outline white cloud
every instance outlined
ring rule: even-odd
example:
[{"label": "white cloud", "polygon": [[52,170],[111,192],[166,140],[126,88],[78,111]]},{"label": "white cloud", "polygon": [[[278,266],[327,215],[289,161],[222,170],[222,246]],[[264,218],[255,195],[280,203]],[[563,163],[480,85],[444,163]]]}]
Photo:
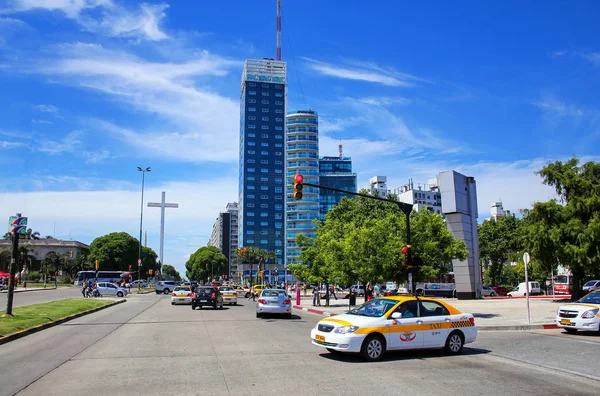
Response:
[{"label": "white cloud", "polygon": [[17,142],[5,141],[0,140],[0,149],[10,149],[19,147],[23,147],[27,146],[25,144],[21,142]]},{"label": "white cloud", "polygon": [[582,57],[590,62],[594,65],[596,66],[600,66],[600,52],[591,52],[589,53],[584,53],[580,54]]},{"label": "white cloud", "polygon": [[101,150],[99,151],[85,151],[83,152],[83,156],[87,159],[84,161],[88,164],[94,164],[99,163],[106,159],[110,157],[110,152],[107,150]]},{"label": "white cloud", "polygon": [[81,132],[77,131],[73,131],[68,134],[62,139],[60,141],[42,140],[38,149],[38,151],[46,153],[50,155],[55,155],[65,153],[73,153],[77,148],[81,147],[83,143],[79,138],[81,136]]},{"label": "white cloud", "polygon": [[44,112],[51,113],[55,113],[59,110],[58,109],[57,107],[52,105],[41,104],[39,105],[35,105],[34,108],[39,111]]},{"label": "white cloud", "polygon": [[[93,32],[110,36],[143,38],[153,41],[165,40],[169,36],[160,29],[160,22],[165,16],[164,10],[168,8],[168,4],[153,4],[141,3],[138,10],[130,10],[118,5],[111,0],[13,0],[9,7],[0,11],[4,14],[42,10],[48,11],[61,12],[68,18],[72,19],[84,29]],[[100,17],[93,13],[95,11],[100,12]]]},{"label": "white cloud", "polygon": [[[127,189],[111,188],[119,181],[108,181],[100,184],[107,185],[106,189],[87,191],[82,191],[71,188],[60,191],[35,191],[24,193],[0,193],[0,201],[6,213],[20,212],[29,217],[29,226],[44,235],[52,234],[55,226],[57,238],[68,239],[69,235],[74,239],[90,244],[94,238],[111,232],[124,231],[139,238],[140,202],[139,185],[123,182]],[[228,179],[202,180],[194,183],[173,181],[158,185],[147,178],[144,198],[144,202],[160,202],[161,192],[166,191],[166,201],[180,204],[178,209],[166,209],[165,222],[165,263],[175,265],[182,274],[186,271],[184,265],[188,255],[207,243],[213,224],[218,213],[224,210],[227,203],[233,201],[237,196],[237,178]],[[159,253],[160,209],[144,206],[144,231],[148,231],[148,246]],[[66,177],[58,177],[54,182],[77,187],[82,180],[78,178]]]},{"label": "white cloud", "polygon": [[33,119],[30,121],[34,124],[54,124],[50,121],[44,120]]},{"label": "white cloud", "polygon": [[227,77],[231,68],[240,67],[242,63],[213,55],[205,51],[194,54],[192,59],[179,63],[150,62],[120,51],[111,51],[95,44],[76,43],[62,45],[56,50],[61,58],[45,60],[34,66],[34,71],[53,77],[56,81],[99,92],[114,100],[121,101],[140,110],[162,118],[167,122],[154,130],[134,131],[109,123],[94,120],[94,124],[114,133],[121,139],[133,146],[140,147],[148,153],[182,161],[215,161],[226,162],[237,161],[237,146],[222,142],[238,142],[239,132],[239,103],[232,99],[224,97],[201,85],[203,78],[208,83],[214,83],[214,77]]},{"label": "white cloud", "polygon": [[536,101],[532,102],[532,104],[544,111],[551,114],[559,116],[578,117],[584,116],[585,112],[583,108],[572,104],[567,104],[564,102],[551,98],[547,98],[540,101]]},{"label": "white cloud", "polygon": [[342,79],[371,82],[394,87],[409,87],[415,85],[415,81],[425,81],[417,77],[405,73],[401,73],[391,69],[385,69],[380,67],[373,63],[363,62],[353,62],[356,66],[355,68],[345,67],[338,65],[334,65],[308,58],[303,58],[307,63],[309,68],[316,71],[321,74]]}]

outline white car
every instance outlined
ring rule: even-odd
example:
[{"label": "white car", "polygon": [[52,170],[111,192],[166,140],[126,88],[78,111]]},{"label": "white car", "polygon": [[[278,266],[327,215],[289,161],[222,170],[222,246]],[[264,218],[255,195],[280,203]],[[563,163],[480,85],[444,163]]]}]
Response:
[{"label": "white car", "polygon": [[576,302],[563,305],[557,310],[556,322],[559,327],[564,328],[568,333],[573,333],[579,330],[588,331],[600,331],[600,289],[588,294]]},{"label": "white car", "polygon": [[120,297],[123,297],[127,295],[127,290],[124,288],[118,286],[109,282],[99,282],[97,285],[97,291],[103,296],[107,296],[112,295]]},{"label": "white car", "polygon": [[126,287],[137,288],[138,288],[138,284],[139,284],[141,288],[147,288],[148,286],[148,282],[144,280],[140,281],[139,280],[135,280],[135,281],[126,284]]},{"label": "white car", "polygon": [[192,292],[190,286],[176,286],[172,293],[171,300],[171,305],[182,304],[192,304]]},{"label": "white car", "polygon": [[[507,297],[522,297],[527,295],[527,286],[525,282],[521,282],[518,286],[514,288],[511,292],[507,293]],[[530,296],[533,295],[537,295],[541,294],[541,291],[539,283],[535,281],[529,281],[529,292]]]},{"label": "white car", "polygon": [[409,296],[394,296],[374,299],[347,313],[322,319],[311,331],[312,344],[325,348],[332,353],[341,352],[360,352],[367,361],[375,361],[380,359],[386,350],[416,349],[425,348],[444,348],[449,354],[457,354],[461,352],[464,344],[475,342],[477,331],[472,314],[462,313],[445,302],[434,299]]},{"label": "white car", "polygon": [[233,305],[237,305],[237,294],[236,290],[232,287],[228,286],[220,286],[219,289],[223,297],[223,302],[226,304]]}]

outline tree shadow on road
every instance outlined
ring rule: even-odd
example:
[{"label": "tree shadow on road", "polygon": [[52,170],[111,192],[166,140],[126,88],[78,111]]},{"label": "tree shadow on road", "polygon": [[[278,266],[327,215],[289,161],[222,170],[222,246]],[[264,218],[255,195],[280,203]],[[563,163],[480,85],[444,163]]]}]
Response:
[{"label": "tree shadow on road", "polygon": [[302,320],[302,317],[297,315],[292,314],[291,317],[285,317],[281,315],[271,314],[267,314],[263,313],[263,321],[267,322],[284,321],[295,321]]},{"label": "tree shadow on road", "polygon": [[501,316],[500,314],[486,313],[473,313],[473,316],[476,318],[492,318]]},{"label": "tree shadow on road", "polygon": [[[429,349],[427,350],[399,351],[390,351],[385,353],[381,361],[382,362],[386,362],[406,360],[417,360],[430,359],[444,357],[450,357],[440,349]],[[326,352],[320,354],[321,357],[341,362],[354,363],[372,363],[365,361],[361,354],[337,352],[333,353]],[[481,355],[490,353],[491,351],[486,349],[465,347],[460,355],[453,356],[455,357]]]}]

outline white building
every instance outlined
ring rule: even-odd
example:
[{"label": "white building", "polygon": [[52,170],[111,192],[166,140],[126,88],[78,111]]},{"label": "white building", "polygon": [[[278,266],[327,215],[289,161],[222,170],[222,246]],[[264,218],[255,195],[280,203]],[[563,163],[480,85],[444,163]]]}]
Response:
[{"label": "white building", "polygon": [[370,188],[369,186],[371,196],[376,194],[374,193],[377,192],[379,197],[386,198],[389,192],[387,188],[387,176],[375,176],[369,179],[370,184]]},{"label": "white building", "polygon": [[503,210],[503,205],[501,201],[497,201],[491,205],[491,216],[494,220],[498,220],[499,217],[510,216],[511,214],[512,213],[508,210]]},{"label": "white building", "polygon": [[392,191],[398,196],[399,201],[412,204],[415,211],[419,212],[421,208],[426,207],[431,211],[440,214],[442,213],[442,207],[441,194],[439,188],[439,181],[437,177],[432,179],[426,184],[418,184],[416,186],[410,178],[408,183]]}]

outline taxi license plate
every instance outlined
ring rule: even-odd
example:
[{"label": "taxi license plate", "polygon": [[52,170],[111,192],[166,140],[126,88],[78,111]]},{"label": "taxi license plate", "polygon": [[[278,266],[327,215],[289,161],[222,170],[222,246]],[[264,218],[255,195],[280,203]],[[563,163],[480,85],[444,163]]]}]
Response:
[{"label": "taxi license plate", "polygon": [[230,300],[230,298],[228,297],[223,298],[226,300]]},{"label": "taxi license plate", "polygon": [[563,325],[570,325],[571,323],[572,322],[568,319],[563,319],[559,322]]},{"label": "taxi license plate", "polygon": [[207,300],[200,300],[200,302],[207,302]]},{"label": "taxi license plate", "polygon": [[315,338],[316,341],[321,342],[325,342],[325,337],[320,335],[316,335]]}]

